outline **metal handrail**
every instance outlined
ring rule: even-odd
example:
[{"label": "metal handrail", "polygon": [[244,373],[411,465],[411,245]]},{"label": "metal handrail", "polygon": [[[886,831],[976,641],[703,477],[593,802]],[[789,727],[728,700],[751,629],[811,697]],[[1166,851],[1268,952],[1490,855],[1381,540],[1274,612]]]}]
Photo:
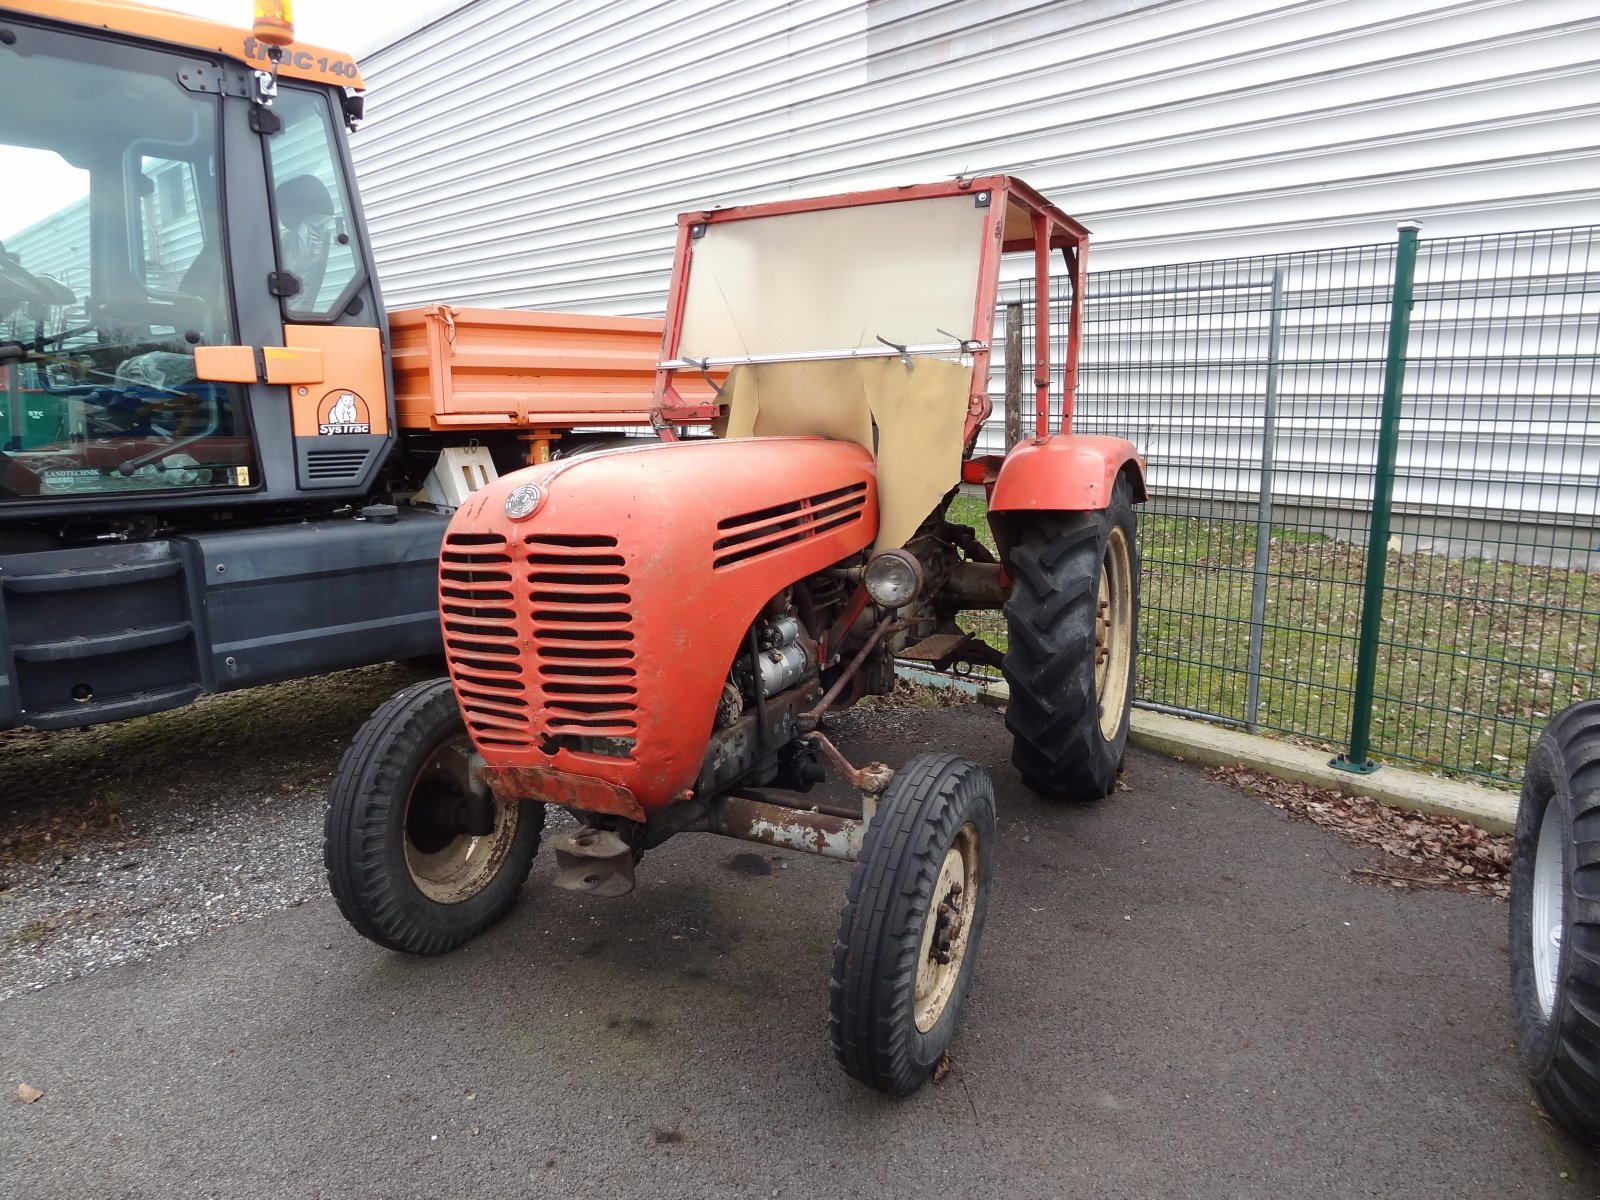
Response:
[{"label": "metal handrail", "polygon": [[884,346],[768,354],[756,354],[695,358],[687,356],[658,362],[657,370],[703,370],[737,366],[796,361],[831,361],[861,358],[902,357],[909,355],[930,355],[968,354],[989,348],[988,343],[968,340],[903,346]]}]

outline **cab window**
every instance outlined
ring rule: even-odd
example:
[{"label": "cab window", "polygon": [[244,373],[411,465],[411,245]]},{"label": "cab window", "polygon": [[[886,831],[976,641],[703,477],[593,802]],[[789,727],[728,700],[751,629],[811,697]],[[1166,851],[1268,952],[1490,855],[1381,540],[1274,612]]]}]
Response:
[{"label": "cab window", "polygon": [[279,271],[293,276],[295,290],[283,299],[285,316],[294,320],[329,321],[340,315],[366,276],[351,226],[351,207],[334,139],[339,136],[327,95],[283,86],[272,108],[282,122],[282,130],[265,138],[277,228]]},{"label": "cab window", "polygon": [[234,317],[224,280],[218,169],[218,98],[179,85],[187,60],[161,52],[70,38],[16,23],[16,41],[0,46],[0,177],[13,185],[0,189],[0,341],[21,343],[23,357],[0,368],[0,506],[117,493],[175,492],[255,486],[260,479],[239,388],[196,379],[194,346],[234,342]]}]

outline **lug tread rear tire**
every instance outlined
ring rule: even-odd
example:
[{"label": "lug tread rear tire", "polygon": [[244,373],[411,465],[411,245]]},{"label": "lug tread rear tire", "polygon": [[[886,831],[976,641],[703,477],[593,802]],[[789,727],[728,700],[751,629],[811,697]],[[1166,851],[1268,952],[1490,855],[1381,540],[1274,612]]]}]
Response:
[{"label": "lug tread rear tire", "polygon": [[[923,1084],[950,1043],[976,961],[992,871],[996,819],[993,785],[985,768],[954,755],[927,753],[916,756],[900,769],[881,798],[850,881],[836,941],[830,986],[829,1035],[837,1060],[848,1074],[869,1086],[896,1095],[908,1095]],[[924,922],[945,855],[963,825],[971,822],[978,837],[979,882],[958,981],[940,1017],[925,1034],[917,1029],[914,1016],[916,979]]]},{"label": "lug tread rear tire", "polygon": [[[1111,793],[1120,770],[1129,724],[1126,711],[1114,738],[1103,737],[1095,679],[1096,628],[1100,573],[1111,528],[1121,525],[1127,538],[1133,584],[1133,625],[1127,636],[1136,637],[1139,569],[1131,491],[1125,478],[1119,478],[1108,509],[1092,512],[1030,514],[1020,520],[1018,541],[1011,551],[1012,594],[1004,607],[1010,641],[1002,666],[1009,693],[1004,720],[1013,737],[1012,762],[1030,788],[1047,799],[1076,802],[1097,800]],[[1135,647],[1130,647],[1126,698],[1131,703]]]},{"label": "lug tread rear tire", "polygon": [[[1526,765],[1514,843],[1510,905],[1511,984],[1514,1018],[1525,1067],[1548,1112],[1575,1136],[1590,1145],[1600,1145],[1600,699],[1573,705],[1555,716],[1538,739]],[[1555,804],[1562,823],[1563,934],[1551,1015],[1546,1019],[1538,1001],[1531,940],[1534,855],[1546,809]]]},{"label": "lug tread rear tire", "polygon": [[449,679],[435,679],[407,686],[380,706],[365,723],[345,751],[330,787],[324,826],[324,864],[331,892],[342,915],[361,936],[388,948],[415,955],[438,955],[459,947],[501,917],[514,904],[537,851],[545,816],[543,804],[523,803],[515,839],[500,870],[481,892],[458,904],[441,904],[422,894],[410,877],[403,850],[405,805],[416,772],[439,745],[466,730]]}]

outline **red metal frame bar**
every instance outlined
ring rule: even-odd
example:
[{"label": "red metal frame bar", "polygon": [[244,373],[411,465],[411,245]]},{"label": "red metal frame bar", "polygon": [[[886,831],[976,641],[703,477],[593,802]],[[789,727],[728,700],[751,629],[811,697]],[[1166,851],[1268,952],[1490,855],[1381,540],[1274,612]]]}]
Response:
[{"label": "red metal frame bar", "polygon": [[983,229],[978,270],[978,281],[970,342],[982,343],[982,349],[973,351],[973,371],[963,438],[963,459],[971,455],[979,432],[993,408],[988,392],[988,380],[993,332],[993,312],[998,299],[999,272],[1007,193],[1005,176],[972,181],[983,186],[968,189],[976,193],[988,192],[989,204]]},{"label": "red metal frame bar", "polygon": [[[694,214],[682,214],[679,218],[672,273],[667,300],[661,362],[676,356],[686,296],[691,257],[692,227],[696,222]],[[666,417],[666,413],[714,417],[714,413],[688,412],[673,383],[673,373],[657,369],[650,422],[665,441],[677,440],[675,433]]]},{"label": "red metal frame bar", "polygon": [[1033,233],[1033,252],[1035,303],[1035,330],[1034,377],[1036,438],[1043,439],[1049,436],[1049,411],[1050,349],[1049,326],[1050,305],[1048,268],[1050,231],[1045,213],[1036,211],[1030,214]]},{"label": "red metal frame bar", "polygon": [[1063,388],[1063,402],[1060,426],[1062,432],[1070,432],[1075,409],[1075,398],[1087,282],[1087,238],[1085,237],[1074,247],[1063,246],[1062,251],[1068,267],[1072,286]]}]

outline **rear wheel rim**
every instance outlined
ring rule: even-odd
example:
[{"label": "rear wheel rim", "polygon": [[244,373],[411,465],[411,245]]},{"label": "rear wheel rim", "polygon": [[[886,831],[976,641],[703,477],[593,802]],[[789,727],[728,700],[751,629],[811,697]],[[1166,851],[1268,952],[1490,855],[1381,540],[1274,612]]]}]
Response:
[{"label": "rear wheel rim", "polygon": [[1564,876],[1562,858],[1562,827],[1556,803],[1546,805],[1541,821],[1534,859],[1530,932],[1533,970],[1537,1001],[1543,1018],[1548,1021],[1554,1013],[1561,958],[1561,944],[1564,909]]},{"label": "rear wheel rim", "polygon": [[917,966],[913,1016],[918,1031],[925,1034],[930,1031],[944,1014],[958,982],[970,942],[971,925],[976,911],[978,887],[978,833],[975,825],[969,822],[960,828],[943,861],[925,920]]},{"label": "rear wheel rim", "polygon": [[461,816],[474,787],[474,750],[466,734],[459,734],[443,742],[428,758],[416,774],[407,797],[404,818],[404,848],[407,871],[414,885],[426,898],[440,904],[459,904],[471,899],[487,888],[502,868],[516,837],[521,806],[493,804],[494,824],[489,835],[475,835],[459,832]]},{"label": "rear wheel rim", "polygon": [[1119,526],[1113,526],[1109,534],[1100,572],[1095,633],[1095,683],[1101,735],[1107,741],[1113,740],[1120,731],[1127,703],[1130,660],[1132,649],[1132,567],[1129,543],[1125,531]]}]

